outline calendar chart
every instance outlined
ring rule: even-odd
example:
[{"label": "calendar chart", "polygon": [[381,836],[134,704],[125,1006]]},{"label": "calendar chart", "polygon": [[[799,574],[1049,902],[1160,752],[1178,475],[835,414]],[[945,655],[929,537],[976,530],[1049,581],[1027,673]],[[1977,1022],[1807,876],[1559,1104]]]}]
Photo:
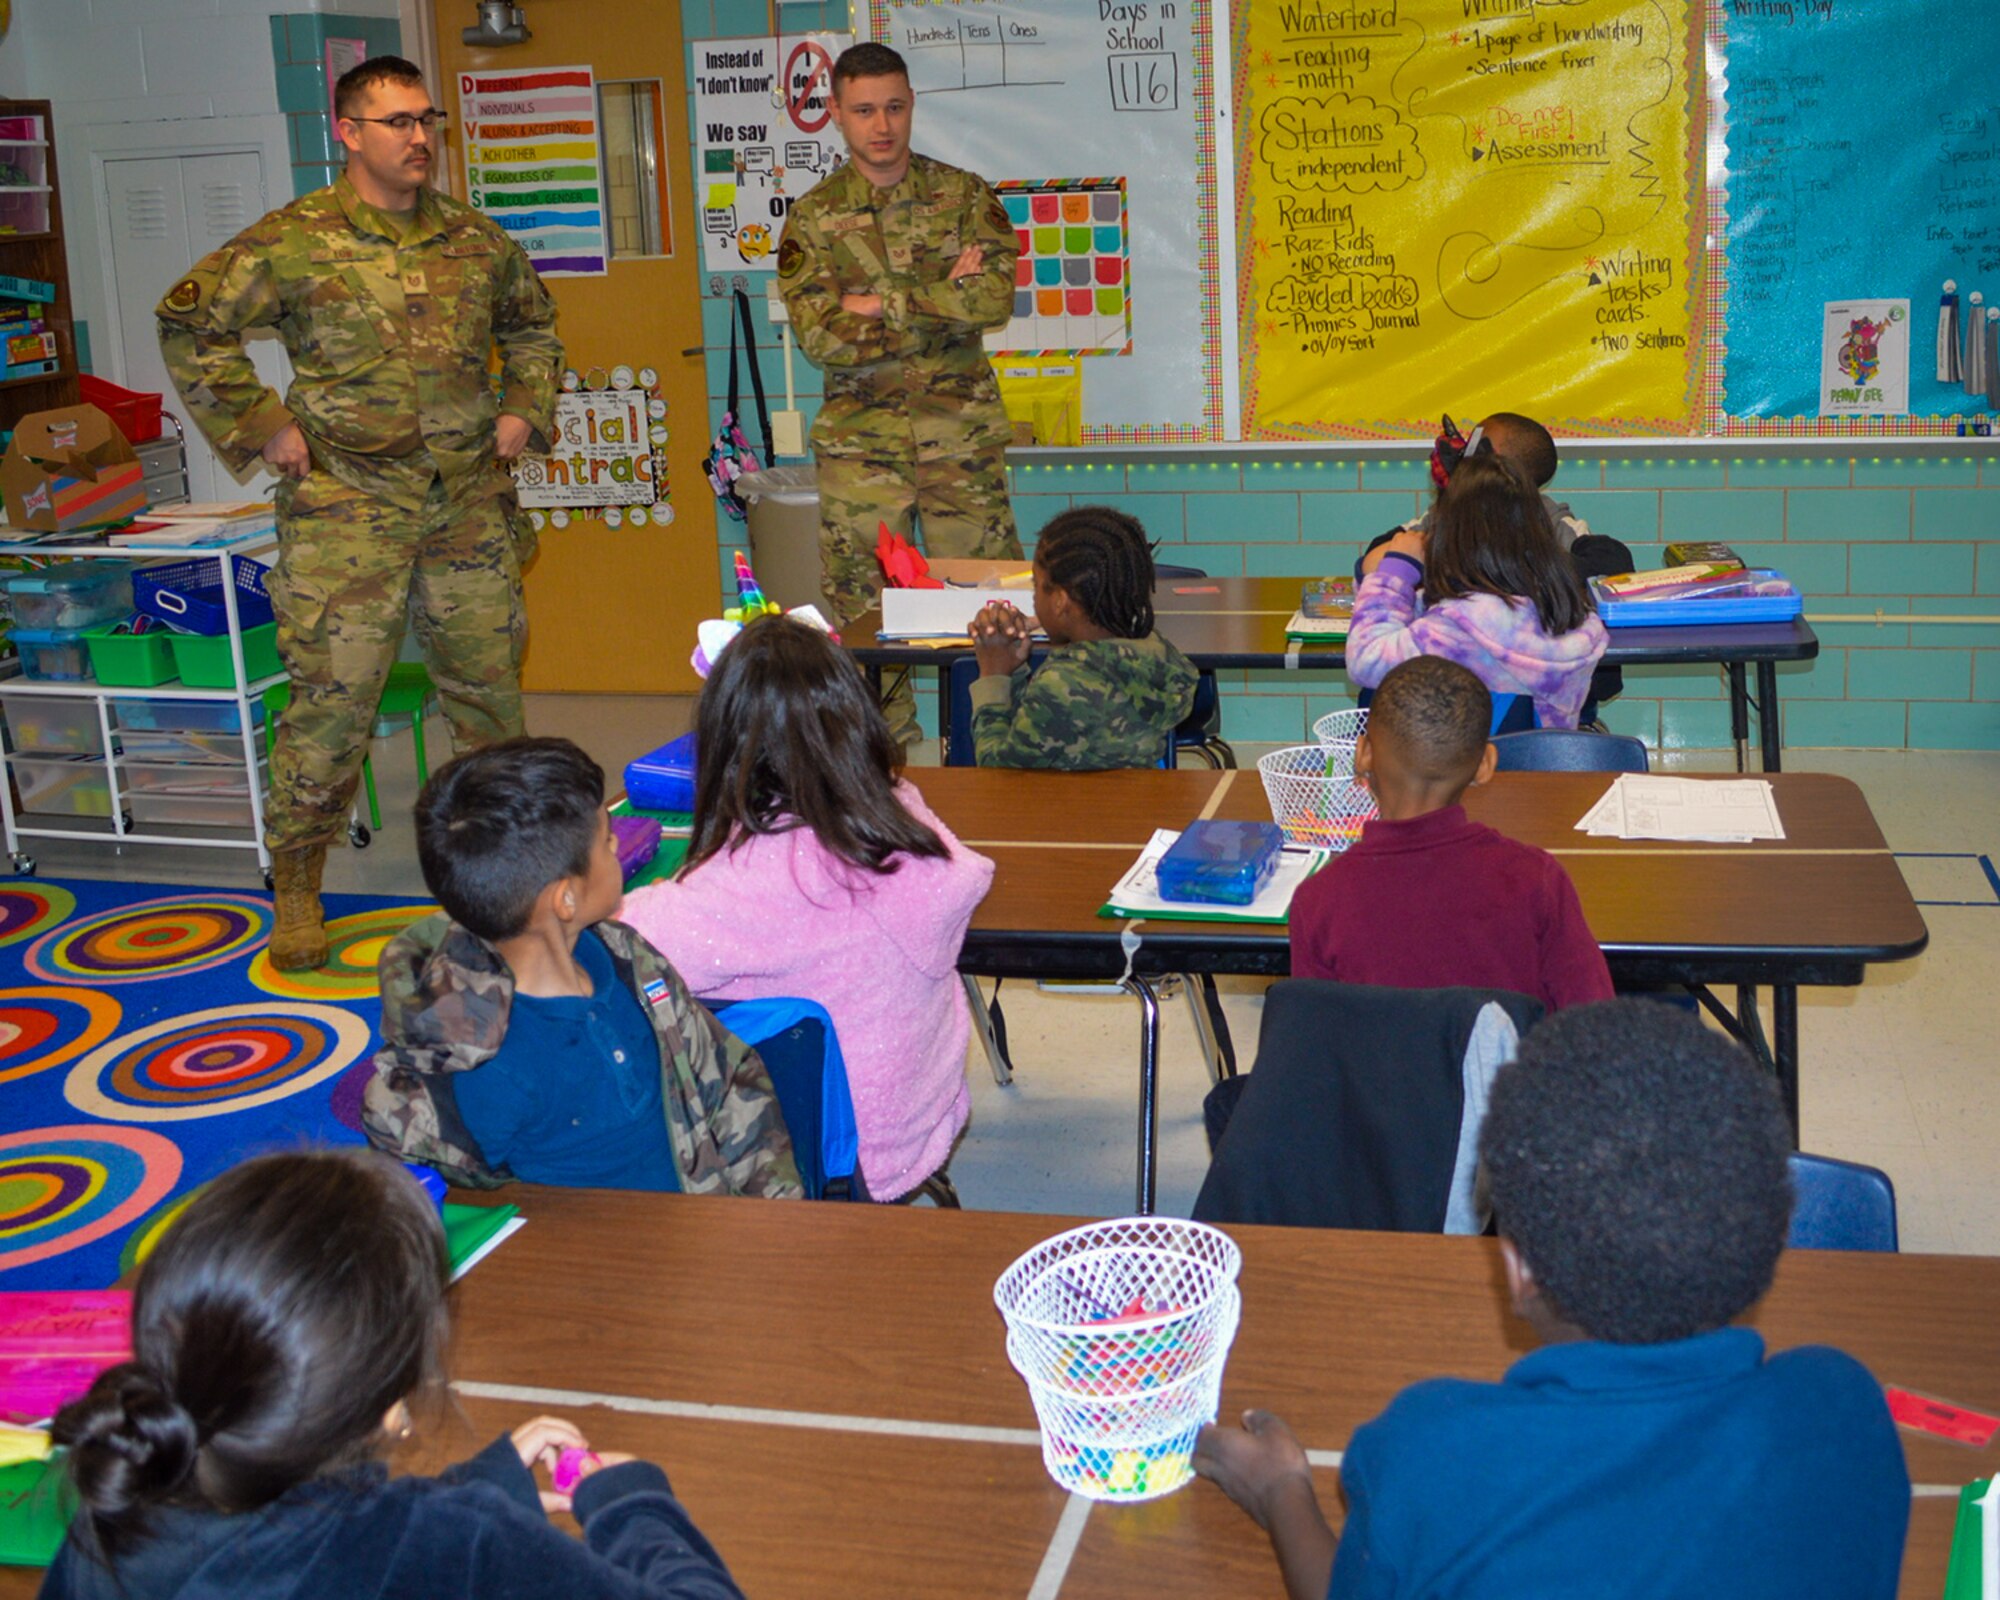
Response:
[{"label": "calendar chart", "polygon": [[1121,176],[1078,179],[1004,180],[995,185],[1015,229],[1019,250],[1012,320],[986,337],[987,348],[995,354],[1123,355],[1132,349],[1130,250],[1125,181]]}]

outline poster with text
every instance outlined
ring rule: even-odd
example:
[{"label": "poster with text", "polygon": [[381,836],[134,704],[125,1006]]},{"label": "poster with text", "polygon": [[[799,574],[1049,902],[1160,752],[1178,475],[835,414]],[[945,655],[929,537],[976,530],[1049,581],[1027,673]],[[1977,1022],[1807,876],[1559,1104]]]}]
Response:
[{"label": "poster with text", "polygon": [[745,37],[698,41],[692,44],[696,158],[695,185],[704,272],[727,274],[775,269],[775,249],[787,207],[845,160],[845,145],[829,110],[831,62],[854,40],[850,34],[814,33],[765,38]]},{"label": "poster with text", "polygon": [[600,127],[592,68],[586,66],[460,74],[460,118],[464,127],[469,201],[516,239],[541,275],[602,275],[607,272],[608,251]]},{"label": "poster with text", "polygon": [[653,505],[658,492],[655,455],[648,418],[649,396],[643,391],[631,389],[567,393],[558,395],[553,448],[547,456],[523,456],[512,466],[520,504],[529,508]]},{"label": "poster with text", "polygon": [[1695,428],[1699,372],[1699,207],[1693,205],[1689,67],[1694,58],[1688,0],[1573,0],[1550,6],[1515,0],[1281,0],[1236,9],[1243,402],[1246,437],[1431,436],[1444,412],[1471,418],[1496,408],[1530,411],[1556,429],[1592,433],[1687,433]]}]

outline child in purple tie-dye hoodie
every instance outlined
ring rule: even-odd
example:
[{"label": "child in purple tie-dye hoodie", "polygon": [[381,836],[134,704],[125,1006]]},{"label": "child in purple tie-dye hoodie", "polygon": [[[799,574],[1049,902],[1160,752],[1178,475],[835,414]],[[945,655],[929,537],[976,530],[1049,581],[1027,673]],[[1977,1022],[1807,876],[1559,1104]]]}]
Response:
[{"label": "child in purple tie-dye hoodie", "polygon": [[1359,585],[1346,651],[1348,676],[1358,686],[1373,689],[1394,666],[1419,654],[1439,655],[1469,668],[1496,695],[1531,696],[1540,727],[1574,728],[1608,637],[1572,564],[1558,544],[1534,484],[1510,461],[1490,453],[1462,461],[1439,497],[1428,536],[1412,527],[1393,536],[1379,565]]}]

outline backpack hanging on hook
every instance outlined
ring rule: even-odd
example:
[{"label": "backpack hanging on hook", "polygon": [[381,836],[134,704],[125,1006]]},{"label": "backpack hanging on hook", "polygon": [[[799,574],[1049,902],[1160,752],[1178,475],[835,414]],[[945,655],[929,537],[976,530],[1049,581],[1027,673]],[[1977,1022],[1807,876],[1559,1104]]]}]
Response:
[{"label": "backpack hanging on hook", "polygon": [[[738,522],[747,518],[747,507],[734,486],[742,474],[759,471],[773,460],[770,421],[747,294],[737,289],[731,325],[729,375],[726,409],[702,465],[723,512]],[[740,321],[764,452],[759,458],[740,426],[740,382],[737,355],[737,325]]]}]

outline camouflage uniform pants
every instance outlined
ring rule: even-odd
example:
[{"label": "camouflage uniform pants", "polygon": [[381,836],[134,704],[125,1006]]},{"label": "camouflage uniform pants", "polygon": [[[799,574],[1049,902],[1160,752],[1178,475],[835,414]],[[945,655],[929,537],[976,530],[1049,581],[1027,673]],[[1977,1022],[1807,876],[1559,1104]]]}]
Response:
[{"label": "camouflage uniform pants", "polygon": [[273,852],[332,842],[343,832],[390,668],[401,651],[407,617],[412,616],[457,752],[524,732],[518,670],[527,632],[518,549],[506,500],[493,497],[468,506],[451,506],[439,481],[419,513],[396,508],[316,474],[286,492],[280,506],[280,554],[269,583],[278,627],[277,644],[293,691],[276,729],[266,839]]},{"label": "camouflage uniform pants", "polygon": [[[879,603],[883,575],[875,553],[881,522],[907,540],[920,530],[922,549],[932,558],[1025,559],[1008,496],[1004,446],[997,445],[964,455],[927,461],[902,456],[848,455],[816,457],[822,523],[821,544],[825,596],[836,627],[842,627]],[[893,735],[906,746],[919,738],[914,700],[906,678],[899,680],[884,709]]]}]

